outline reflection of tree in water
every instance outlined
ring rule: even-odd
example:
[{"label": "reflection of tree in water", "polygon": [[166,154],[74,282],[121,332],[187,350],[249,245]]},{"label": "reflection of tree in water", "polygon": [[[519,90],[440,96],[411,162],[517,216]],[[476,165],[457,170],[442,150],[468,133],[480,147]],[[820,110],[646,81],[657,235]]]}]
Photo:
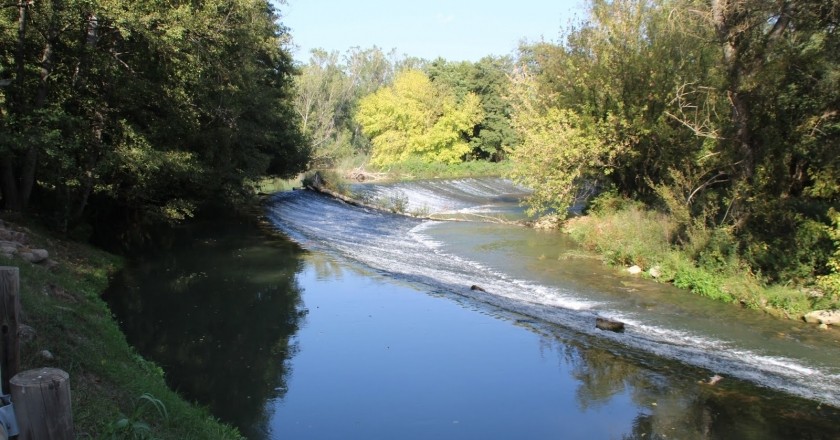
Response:
[{"label": "reflection of tree in water", "polygon": [[168,384],[189,399],[208,407],[215,416],[239,427],[248,438],[265,438],[270,414],[266,414],[266,401],[283,396],[286,389],[287,363],[295,350],[290,341],[305,315],[300,298],[301,290],[295,276],[302,268],[302,251],[298,246],[282,238],[268,238],[260,233],[255,224],[227,219],[182,230],[187,241],[177,240],[174,247],[126,270],[113,284],[107,296],[130,341],[141,354],[163,366]]},{"label": "reflection of tree in water", "polygon": [[554,347],[561,355],[561,362],[569,366],[578,384],[576,398],[582,412],[608,403],[617,396],[627,393],[640,409],[629,432],[622,437],[627,440],[674,439],[700,440],[713,439],[840,439],[840,426],[832,422],[840,419],[840,411],[829,407],[817,407],[816,403],[765,389],[733,379],[727,379],[713,386],[701,382],[712,374],[707,371],[676,362],[632,352],[628,349],[601,341],[589,341],[584,337],[563,335],[559,333],[543,338],[543,348]]},{"label": "reflection of tree in water", "polygon": [[339,280],[343,278],[344,267],[333,258],[324,253],[308,253],[306,256],[306,261],[314,270],[318,279],[334,279]]}]

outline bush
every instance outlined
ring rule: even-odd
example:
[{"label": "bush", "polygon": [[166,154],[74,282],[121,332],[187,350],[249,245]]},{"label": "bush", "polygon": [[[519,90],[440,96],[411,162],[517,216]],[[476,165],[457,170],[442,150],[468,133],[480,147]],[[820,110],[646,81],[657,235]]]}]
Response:
[{"label": "bush", "polygon": [[806,294],[799,290],[790,288],[783,286],[773,286],[766,289],[763,296],[764,302],[762,305],[786,311],[790,314],[803,315],[812,309],[813,305],[811,301]]},{"label": "bush", "polygon": [[510,162],[490,162],[481,160],[462,162],[457,164],[429,163],[414,159],[405,162],[392,164],[387,167],[384,167],[380,170],[386,172],[395,178],[404,179],[460,178],[465,177],[498,176],[505,175],[510,167]]},{"label": "bush", "polygon": [[340,194],[349,195],[349,188],[345,181],[338,172],[331,170],[317,170],[315,171],[311,171],[305,174],[302,180],[304,186],[309,186],[316,187],[319,185],[327,189]]},{"label": "bush", "polygon": [[603,255],[608,263],[618,265],[636,264],[644,268],[649,268],[662,262],[671,250],[671,241],[676,227],[667,216],[642,209],[639,204],[619,198],[612,194],[597,198],[592,204],[588,216],[575,218],[568,221],[565,228],[575,239],[586,247]]}]

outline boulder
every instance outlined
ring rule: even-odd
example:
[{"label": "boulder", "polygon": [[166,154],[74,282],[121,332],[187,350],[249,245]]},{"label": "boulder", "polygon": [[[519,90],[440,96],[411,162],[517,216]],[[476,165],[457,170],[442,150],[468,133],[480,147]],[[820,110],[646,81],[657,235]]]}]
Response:
[{"label": "boulder", "polygon": [[0,240],[10,241],[22,243],[26,243],[26,234],[22,232],[15,231],[3,228],[0,228]]},{"label": "boulder", "polygon": [[21,251],[17,254],[23,259],[31,263],[36,264],[41,262],[47,260],[49,256],[48,251],[41,249],[28,249],[30,250]]},{"label": "boulder", "polygon": [[470,288],[470,290],[484,292],[486,292],[487,291],[483,288],[477,285],[472,285]]},{"label": "boulder", "polygon": [[804,320],[809,323],[820,324],[832,325],[836,325],[840,324],[840,310],[818,310],[810,312],[804,316]]},{"label": "boulder", "polygon": [[612,320],[605,318],[598,317],[596,320],[596,328],[607,331],[610,331],[619,333],[623,332],[625,328],[625,324],[619,321]]},{"label": "boulder", "polygon": [[533,227],[536,229],[548,230],[559,229],[562,224],[561,218],[555,214],[551,214],[539,218],[533,223]]},{"label": "boulder", "polygon": [[635,265],[626,269],[631,275],[635,275],[639,274],[643,271],[641,267],[637,265]]},{"label": "boulder", "polygon": [[650,268],[648,272],[649,276],[652,278],[657,279],[661,277],[662,275],[661,269],[659,266],[655,266],[651,268]]},{"label": "boulder", "polygon": [[8,258],[10,258],[16,254],[17,254],[18,250],[22,245],[19,243],[12,241],[0,240],[0,253]]}]

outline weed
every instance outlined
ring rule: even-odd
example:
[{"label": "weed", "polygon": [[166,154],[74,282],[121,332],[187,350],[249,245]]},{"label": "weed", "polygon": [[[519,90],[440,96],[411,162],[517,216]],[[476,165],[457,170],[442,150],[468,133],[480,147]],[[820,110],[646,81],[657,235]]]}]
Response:
[{"label": "weed", "polygon": [[105,438],[113,440],[127,440],[131,439],[144,440],[158,439],[152,434],[152,428],[150,424],[141,420],[141,417],[147,412],[146,409],[150,406],[156,410],[158,419],[163,422],[169,421],[169,415],[165,405],[158,399],[148,393],[144,393],[135,401],[133,413],[129,416],[120,418],[109,426],[105,434]]}]

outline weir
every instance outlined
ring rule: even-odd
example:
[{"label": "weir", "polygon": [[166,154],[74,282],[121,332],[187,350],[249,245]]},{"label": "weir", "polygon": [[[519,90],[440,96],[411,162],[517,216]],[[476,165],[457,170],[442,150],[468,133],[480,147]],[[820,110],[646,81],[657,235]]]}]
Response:
[{"label": "weir", "polygon": [[[359,263],[384,275],[424,286],[427,290],[534,318],[537,325],[557,326],[619,346],[700,367],[729,378],[736,378],[840,408],[840,365],[840,347],[832,334],[819,332],[798,322],[776,320],[752,311],[690,295],[667,286],[629,277],[587,258],[562,258],[573,245],[561,234],[495,224],[446,222],[417,219],[348,205],[313,192],[299,191],[276,194],[267,213],[276,227],[308,249],[322,251],[341,259]],[[402,199],[407,211],[422,210],[430,214],[522,217],[522,210],[518,202],[528,191],[502,179],[465,179],[461,180],[355,185],[352,191],[369,200]],[[627,328],[621,333],[599,331],[594,324],[598,317],[624,322]],[[483,289],[470,289],[475,284]]]}]

